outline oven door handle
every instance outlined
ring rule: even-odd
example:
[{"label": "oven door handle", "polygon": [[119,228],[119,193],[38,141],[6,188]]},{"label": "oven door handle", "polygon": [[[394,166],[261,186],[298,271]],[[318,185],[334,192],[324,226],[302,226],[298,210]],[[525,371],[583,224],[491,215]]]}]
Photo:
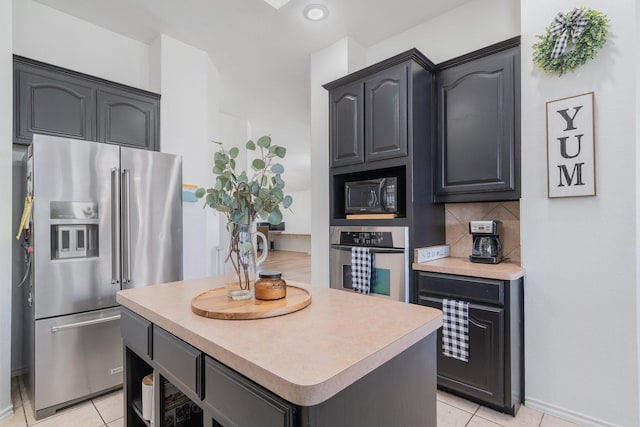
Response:
[{"label": "oven door handle", "polygon": [[[392,253],[403,254],[406,250],[402,248],[384,248],[370,247],[370,252],[378,254]],[[345,245],[331,244],[331,248],[335,249],[344,250],[350,250],[354,247],[361,247],[359,246],[353,246]]]}]

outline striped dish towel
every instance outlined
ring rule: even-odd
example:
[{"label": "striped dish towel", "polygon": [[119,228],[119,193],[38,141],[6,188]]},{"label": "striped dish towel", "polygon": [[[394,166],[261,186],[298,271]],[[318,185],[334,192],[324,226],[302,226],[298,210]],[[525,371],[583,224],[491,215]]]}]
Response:
[{"label": "striped dish towel", "polygon": [[467,362],[469,357],[468,314],[469,303],[464,301],[443,299],[443,320],[442,343],[442,349],[445,356],[454,358],[462,361]]},{"label": "striped dish towel", "polygon": [[364,294],[369,294],[371,285],[372,274],[373,254],[368,247],[352,247],[351,258],[352,287],[356,292]]}]

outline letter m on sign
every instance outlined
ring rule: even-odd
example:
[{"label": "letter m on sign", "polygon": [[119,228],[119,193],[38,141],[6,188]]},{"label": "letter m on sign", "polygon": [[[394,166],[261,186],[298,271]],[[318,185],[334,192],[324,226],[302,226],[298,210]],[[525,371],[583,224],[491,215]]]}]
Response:
[{"label": "letter m on sign", "polygon": [[[594,119],[594,93],[585,94],[546,102],[547,134],[547,158],[548,198],[588,196],[596,196],[595,156]],[[525,157],[522,162],[527,162]]]}]

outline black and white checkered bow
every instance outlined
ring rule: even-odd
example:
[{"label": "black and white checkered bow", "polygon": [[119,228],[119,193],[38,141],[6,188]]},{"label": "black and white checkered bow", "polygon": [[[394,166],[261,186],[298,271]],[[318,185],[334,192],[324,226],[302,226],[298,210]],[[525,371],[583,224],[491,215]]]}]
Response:
[{"label": "black and white checkered bow", "polygon": [[580,38],[584,32],[588,19],[584,15],[584,11],[575,7],[568,18],[561,11],[556,15],[550,27],[550,33],[553,35],[560,34],[554,46],[551,56],[552,60],[561,56],[565,51],[567,47],[569,37],[571,34],[573,43],[576,43]]}]

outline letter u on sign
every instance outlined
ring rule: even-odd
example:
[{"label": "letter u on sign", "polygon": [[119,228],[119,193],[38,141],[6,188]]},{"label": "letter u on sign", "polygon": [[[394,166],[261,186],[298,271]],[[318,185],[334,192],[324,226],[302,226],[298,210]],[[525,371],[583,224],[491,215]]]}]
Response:
[{"label": "letter u on sign", "polygon": [[584,94],[552,101],[546,102],[548,177],[548,198],[591,196],[596,196],[595,164],[594,92]]}]

